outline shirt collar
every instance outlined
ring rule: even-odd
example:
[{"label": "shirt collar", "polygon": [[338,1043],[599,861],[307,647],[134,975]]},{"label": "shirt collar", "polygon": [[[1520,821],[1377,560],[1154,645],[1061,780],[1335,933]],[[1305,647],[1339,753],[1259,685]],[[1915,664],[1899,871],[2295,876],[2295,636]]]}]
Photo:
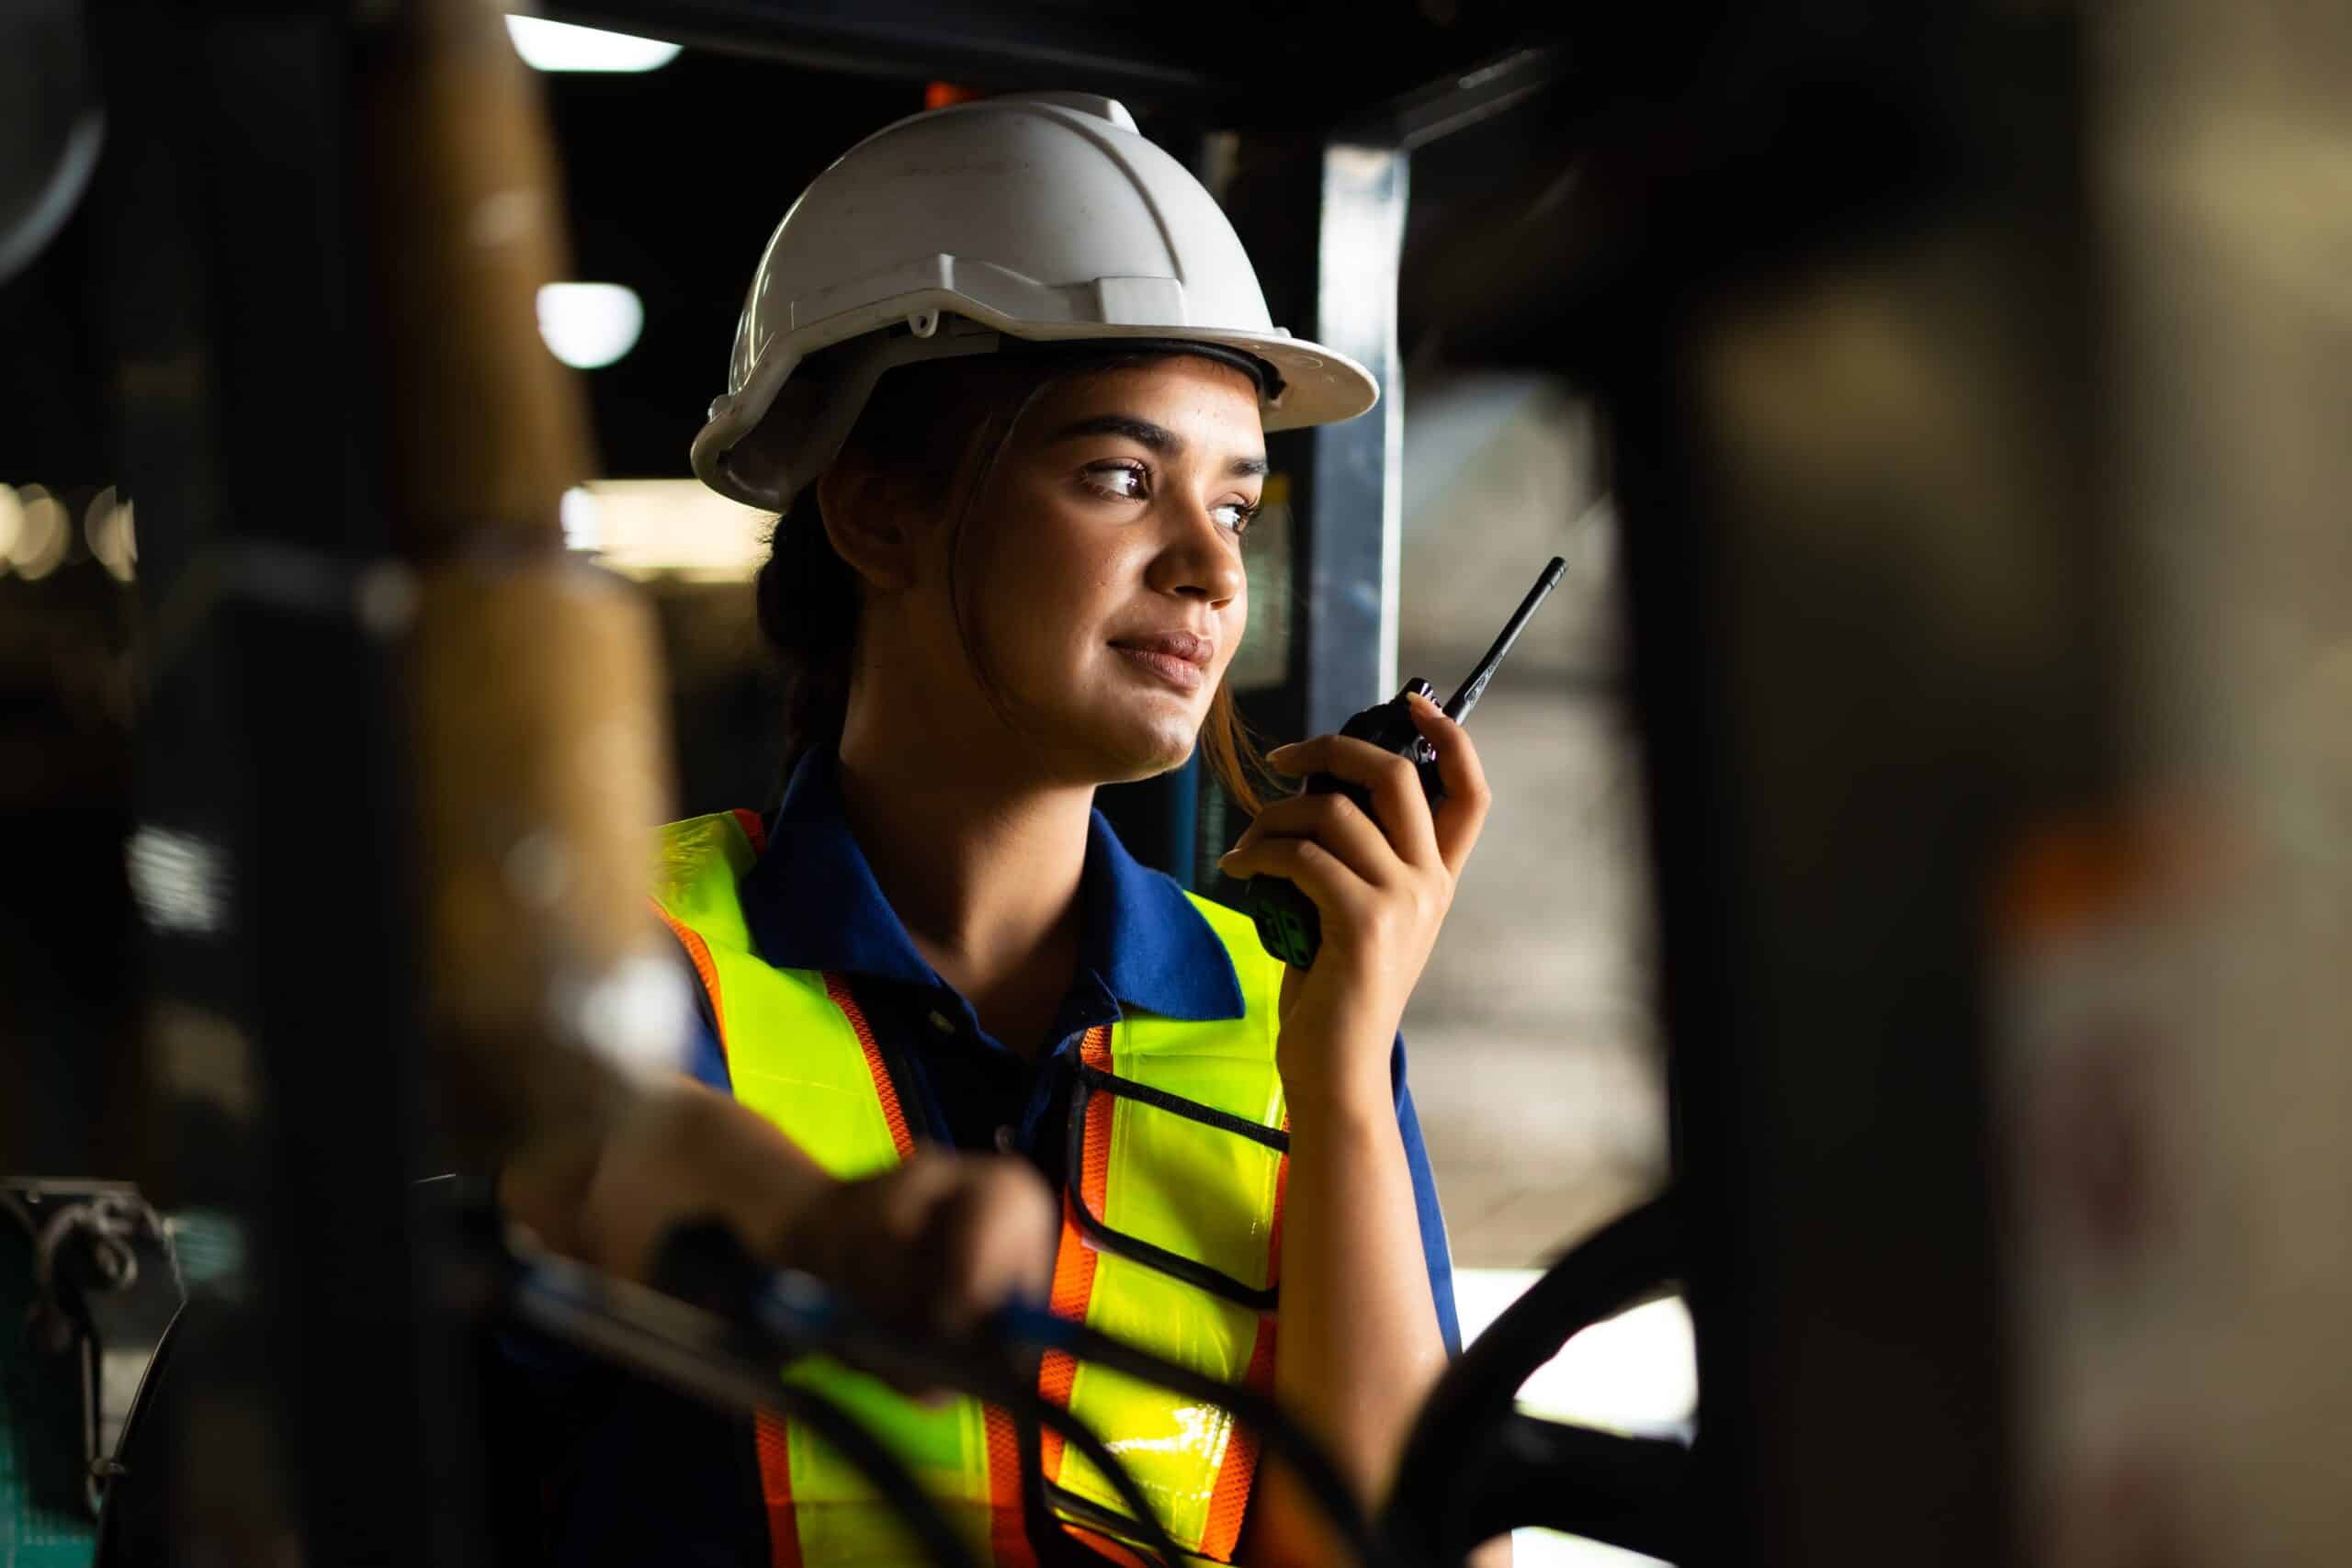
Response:
[{"label": "shirt collar", "polygon": [[[944,990],[946,986],[916,948],[880,889],[843,813],[837,760],[831,749],[810,750],[797,765],[769,829],[766,851],[740,886],[747,924],[763,959],[779,967],[820,970]],[[1080,984],[1090,972],[1123,1007],[1188,1021],[1238,1018],[1245,1011],[1238,983],[1222,941],[1171,877],[1140,865],[1126,851],[1100,810],[1092,812],[1081,886]]]}]

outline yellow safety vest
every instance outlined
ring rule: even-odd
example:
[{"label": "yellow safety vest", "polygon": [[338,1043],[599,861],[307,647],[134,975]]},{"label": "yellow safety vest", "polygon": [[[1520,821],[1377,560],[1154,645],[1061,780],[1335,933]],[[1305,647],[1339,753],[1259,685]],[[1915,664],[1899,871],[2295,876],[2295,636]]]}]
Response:
[{"label": "yellow safety vest", "polygon": [[[1085,1036],[1071,1099],[1070,1156],[1051,1304],[1055,1312],[1223,1380],[1271,1388],[1286,1118],[1274,1050],[1281,965],[1263,952],[1248,918],[1194,897],[1232,959],[1246,1007],[1241,1019],[1193,1022],[1138,1013]],[[687,950],[709,998],[736,1099],[764,1115],[837,1179],[867,1177],[910,1156],[913,1139],[881,1047],[840,976],[770,965],[752,946],[737,888],[763,848],[760,818],[743,810],[695,818],[662,829],[654,904]],[[1226,1414],[1052,1351],[1040,1368],[1040,1392],[1102,1434],[1151,1500],[1178,1546],[1217,1562],[1231,1562],[1255,1472],[1257,1440]],[[811,1357],[783,1374],[827,1394],[865,1422],[915,1470],[980,1561],[1007,1568],[1036,1562],[1024,1529],[1023,1455],[1010,1415],[970,1400],[927,1410],[833,1360]],[[801,1426],[763,1416],[754,1430],[775,1564],[830,1568],[919,1561],[910,1535],[853,1468]],[[1119,1562],[1137,1561],[1117,1544],[1118,1495],[1094,1467],[1046,1431],[1035,1460],[1062,1528]]]}]

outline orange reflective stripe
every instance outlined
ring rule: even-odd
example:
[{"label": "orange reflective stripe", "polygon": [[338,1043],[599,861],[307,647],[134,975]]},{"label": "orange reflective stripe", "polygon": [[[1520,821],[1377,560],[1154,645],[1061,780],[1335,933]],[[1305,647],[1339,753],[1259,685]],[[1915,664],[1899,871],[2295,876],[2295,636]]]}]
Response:
[{"label": "orange reflective stripe", "polygon": [[1021,1461],[1018,1431],[1010,1414],[996,1406],[983,1406],[991,1516],[989,1529],[993,1568],[1035,1568],[1035,1554],[1027,1536],[1022,1495]]},{"label": "orange reflective stripe", "polygon": [[771,1550],[771,1568],[802,1568],[802,1558],[793,1512],[786,1427],[784,1418],[765,1409],[754,1413],[754,1437]]},{"label": "orange reflective stripe", "polygon": [[[1071,1199],[1067,1191],[1050,1305],[1056,1316],[1081,1319],[1091,1290],[1095,1254],[1084,1244],[1070,1209]],[[1068,1351],[1048,1348],[1040,1359],[1039,1390],[1042,1397],[1058,1407],[1069,1408],[1075,1382],[1077,1362]],[[1041,1467],[1046,1478],[1058,1481],[1062,1468],[1064,1439],[1057,1431],[1041,1430]]]},{"label": "orange reflective stripe", "polygon": [[728,1056],[717,968],[707,943],[700,934],[671,915],[657,900],[648,899],[655,912],[684,946],[706,993],[723,1060]]},{"label": "orange reflective stripe", "polygon": [[1153,1568],[1147,1560],[1123,1543],[1112,1538],[1077,1525],[1065,1522],[1062,1527],[1067,1533],[1112,1562],[1125,1568]]},{"label": "orange reflective stripe", "polygon": [[[1088,1097],[1079,1193],[1065,1192],[1064,1213],[1049,1308],[1057,1316],[1082,1323],[1091,1293],[1097,1254],[1084,1240],[1077,1224],[1072,1203],[1080,1197],[1093,1213],[1104,1212],[1114,1102],[1111,1096],[1099,1094]],[[1047,1350],[1041,1359],[1039,1386],[1042,1396],[1060,1408],[1069,1407],[1078,1362],[1067,1351]],[[1084,1065],[1106,1072],[1112,1069],[1109,1026],[1098,1026],[1084,1036],[1080,1049]],[[1041,1461],[1046,1477],[1059,1480],[1065,1443],[1059,1434],[1045,1429],[1041,1435]]]},{"label": "orange reflective stripe", "polygon": [[914,1149],[910,1128],[872,1029],[842,976],[828,972],[822,976],[829,997],[844,1014],[859,1042],[899,1161],[910,1159]]}]

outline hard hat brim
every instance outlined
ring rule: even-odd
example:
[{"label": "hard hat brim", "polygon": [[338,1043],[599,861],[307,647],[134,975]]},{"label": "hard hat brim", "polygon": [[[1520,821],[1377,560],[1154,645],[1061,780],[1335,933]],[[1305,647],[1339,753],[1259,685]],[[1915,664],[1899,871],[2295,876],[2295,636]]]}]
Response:
[{"label": "hard hat brim", "polygon": [[[1034,344],[1075,344],[1148,340],[1157,347],[1194,341],[1264,360],[1282,378],[1280,395],[1261,404],[1263,426],[1269,433],[1346,421],[1370,410],[1379,401],[1379,384],[1366,368],[1344,354],[1282,333],[1125,321],[1021,321],[1008,320],[965,299],[910,297],[881,302],[852,314],[865,320],[820,321],[770,345],[740,390],[717,401],[691,449],[694,472],[712,489],[747,505],[780,512],[837,457],[876,378],[892,366],[991,351],[1000,336]],[[903,332],[877,344],[859,373],[863,385],[828,408],[824,418],[800,433],[761,433],[785,381],[808,355],[857,335],[927,318],[929,329],[919,335]],[[766,461],[740,460],[737,450],[759,432]],[[940,319],[947,311],[963,318],[979,333],[946,331]]]}]

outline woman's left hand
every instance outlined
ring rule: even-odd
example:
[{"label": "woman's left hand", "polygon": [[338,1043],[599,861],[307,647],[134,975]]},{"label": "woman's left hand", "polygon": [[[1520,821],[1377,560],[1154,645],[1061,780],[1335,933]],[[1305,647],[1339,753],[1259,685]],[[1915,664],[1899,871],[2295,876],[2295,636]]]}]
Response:
[{"label": "woman's left hand", "polygon": [[1330,735],[1276,749],[1268,760],[1288,773],[1324,773],[1367,789],[1374,804],[1371,816],[1340,793],[1298,795],[1267,806],[1219,864],[1230,876],[1276,875],[1292,882],[1317,906],[1323,941],[1312,969],[1286,971],[1282,996],[1281,1072],[1292,1099],[1313,1095],[1389,1097],[1389,1048],[1410,993],[1419,978],[1490,806],[1491,794],[1466,731],[1418,694],[1408,703],[1414,721],[1434,747],[1445,797],[1432,812],[1411,761],[1361,740]]}]

